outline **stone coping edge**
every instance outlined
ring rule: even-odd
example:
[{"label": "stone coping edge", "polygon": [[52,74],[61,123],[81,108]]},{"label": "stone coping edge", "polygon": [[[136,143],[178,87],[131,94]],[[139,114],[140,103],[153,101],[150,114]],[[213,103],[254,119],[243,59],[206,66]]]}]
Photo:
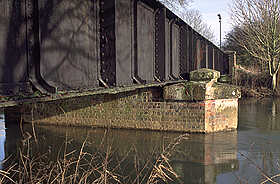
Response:
[{"label": "stone coping edge", "polygon": [[134,91],[138,89],[154,87],[160,87],[171,84],[175,84],[185,82],[185,80],[177,80],[175,81],[170,81],[157,83],[141,84],[136,85],[119,87],[105,88],[96,88],[91,90],[83,91],[76,90],[70,91],[60,91],[56,94],[51,95],[47,96],[37,97],[29,97],[18,100],[12,100],[0,102],[0,108],[9,107],[25,104],[35,103],[40,102],[46,102],[65,99],[71,98],[88,96],[102,94],[110,94],[114,95],[120,93],[132,91]]}]

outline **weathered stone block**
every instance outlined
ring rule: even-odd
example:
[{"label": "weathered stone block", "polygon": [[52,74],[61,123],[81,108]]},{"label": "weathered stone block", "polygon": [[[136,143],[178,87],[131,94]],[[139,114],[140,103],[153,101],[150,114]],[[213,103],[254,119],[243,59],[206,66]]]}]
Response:
[{"label": "weathered stone block", "polygon": [[170,85],[163,87],[163,96],[165,100],[185,100],[189,97],[186,94],[186,84],[184,83],[180,83],[178,84]]},{"label": "weathered stone block", "polygon": [[208,88],[206,92],[206,98],[204,98],[208,100],[221,99],[232,99],[241,98],[241,91],[239,87],[233,85],[218,83],[214,83],[211,88]]},{"label": "weathered stone block", "polygon": [[217,83],[217,79],[220,78],[220,72],[215,70],[203,68],[201,69],[195,70],[190,72],[190,81],[207,81],[212,80],[214,79]]},{"label": "weathered stone block", "polygon": [[187,82],[174,85],[165,86],[163,89],[163,95],[165,100],[169,100],[196,101],[210,100],[219,99],[223,99],[240,98],[241,94],[240,89],[236,86],[225,84],[215,82],[215,79],[213,79],[209,81],[204,81],[200,82],[194,81]]}]

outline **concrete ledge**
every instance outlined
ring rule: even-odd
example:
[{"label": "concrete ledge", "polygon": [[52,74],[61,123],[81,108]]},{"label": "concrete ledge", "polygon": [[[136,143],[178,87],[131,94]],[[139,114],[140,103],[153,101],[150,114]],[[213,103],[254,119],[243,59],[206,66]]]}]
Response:
[{"label": "concrete ledge", "polygon": [[46,102],[59,100],[72,98],[89,96],[101,94],[118,94],[118,93],[134,91],[138,89],[141,89],[151,87],[162,87],[162,86],[174,84],[183,82],[185,80],[177,80],[175,81],[170,81],[162,82],[158,83],[158,82],[146,84],[140,84],[129,86],[118,87],[106,88],[99,88],[89,89],[78,91],[60,91],[56,94],[49,95],[43,94],[33,94],[29,96],[21,96],[23,95],[15,96],[5,96],[0,99],[0,108],[3,107],[8,107],[19,106],[23,104],[30,104],[40,102]]}]

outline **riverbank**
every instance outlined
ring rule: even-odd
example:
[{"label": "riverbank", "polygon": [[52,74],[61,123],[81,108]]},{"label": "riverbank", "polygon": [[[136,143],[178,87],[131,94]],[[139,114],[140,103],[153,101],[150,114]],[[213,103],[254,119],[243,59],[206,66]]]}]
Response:
[{"label": "riverbank", "polygon": [[251,97],[260,98],[264,98],[271,97],[275,96],[275,93],[271,89],[263,87],[252,88],[243,86],[240,87],[241,91],[241,97],[244,98],[244,97],[247,98]]},{"label": "riverbank", "polygon": [[236,65],[234,69],[234,74],[232,77],[232,84],[235,85],[239,86],[241,90],[241,96],[247,98],[245,97],[264,98],[271,97],[280,96],[280,92],[274,92],[271,88],[272,84],[271,83],[272,80],[270,75],[266,72],[262,72],[259,68],[251,67],[244,67],[240,65]]}]

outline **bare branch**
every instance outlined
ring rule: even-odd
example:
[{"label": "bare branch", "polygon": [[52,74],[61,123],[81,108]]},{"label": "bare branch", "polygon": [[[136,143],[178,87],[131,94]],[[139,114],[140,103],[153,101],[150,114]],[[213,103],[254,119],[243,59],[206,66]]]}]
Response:
[{"label": "bare branch", "polygon": [[193,1],[194,0],[160,0],[162,3],[174,12],[188,24],[196,31],[209,40],[215,42],[215,38],[214,33],[211,27],[212,26],[207,25],[207,23],[203,21],[202,15],[201,14],[198,10],[190,8]]},{"label": "bare branch", "polygon": [[262,61],[268,62],[269,70],[271,76],[275,74],[279,71],[280,61],[280,0],[233,0],[232,12],[231,16],[235,27],[238,28],[238,34],[235,34],[233,37],[237,44],[247,51],[250,55]]}]

